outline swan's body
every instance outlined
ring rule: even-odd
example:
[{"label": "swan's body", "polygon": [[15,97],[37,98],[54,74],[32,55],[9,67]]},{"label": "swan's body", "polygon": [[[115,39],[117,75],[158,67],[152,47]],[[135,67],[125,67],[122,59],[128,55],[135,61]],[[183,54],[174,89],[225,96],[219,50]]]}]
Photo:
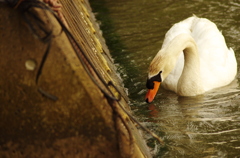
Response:
[{"label": "swan's body", "polygon": [[[175,92],[181,96],[193,96],[198,95],[215,88],[227,85],[233,81],[237,72],[237,64],[234,52],[231,48],[229,49],[226,45],[225,40],[221,32],[218,30],[216,25],[210,21],[206,19],[193,16],[176,24],[167,32],[161,49],[150,64],[148,76],[148,81],[147,86],[152,84],[149,82],[156,82],[151,78],[161,77],[157,80],[161,80],[164,88]],[[148,103],[152,101],[154,97],[152,98],[146,98]],[[149,89],[153,89],[151,86]],[[148,93],[146,97],[150,94]]]}]

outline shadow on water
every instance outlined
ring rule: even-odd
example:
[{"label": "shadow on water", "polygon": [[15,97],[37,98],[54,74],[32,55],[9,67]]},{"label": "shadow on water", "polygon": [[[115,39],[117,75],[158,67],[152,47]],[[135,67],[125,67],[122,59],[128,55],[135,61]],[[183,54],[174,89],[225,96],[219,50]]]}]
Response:
[{"label": "shadow on water", "polygon": [[161,88],[153,103],[149,104],[145,103],[144,98],[146,91],[145,85],[148,65],[161,47],[164,36],[167,31],[173,24],[182,20],[194,14],[198,16],[207,18],[214,22],[222,32],[226,39],[227,46],[232,47],[235,52],[238,63],[240,63],[240,50],[239,39],[240,31],[239,27],[240,15],[240,1],[232,0],[227,1],[223,0],[201,0],[184,0],[180,1],[176,0],[167,0],[163,1],[155,0],[118,0],[114,1],[108,0],[90,0],[94,12],[97,12],[97,17],[101,22],[101,26],[108,45],[118,67],[118,71],[123,79],[125,85],[128,89],[131,102],[131,107],[139,121],[141,121],[143,125],[155,132],[164,139],[166,146],[160,146],[147,132],[144,136],[152,152],[153,157],[192,157],[207,157],[211,157],[236,158],[240,157],[240,100],[239,85],[238,81],[240,77],[238,72],[236,79],[233,83],[225,87],[215,89],[197,97],[179,97],[174,93]]},{"label": "shadow on water", "polygon": [[[114,25],[114,21],[110,16],[111,14],[104,0],[89,0],[89,1],[97,19],[101,29],[103,30],[103,36],[106,40],[106,43],[111,53],[111,54],[114,58],[115,65],[117,66],[117,70],[120,74],[123,80],[129,80],[129,78],[134,78],[134,75],[140,73],[134,64],[134,62],[130,59],[128,60],[130,54],[118,33],[116,31],[116,26]],[[126,70],[131,70],[129,71],[133,73],[127,73]],[[125,86],[127,87],[130,85],[126,82],[124,83],[128,84]],[[123,65],[122,63],[124,62],[125,67],[121,66]]]}]

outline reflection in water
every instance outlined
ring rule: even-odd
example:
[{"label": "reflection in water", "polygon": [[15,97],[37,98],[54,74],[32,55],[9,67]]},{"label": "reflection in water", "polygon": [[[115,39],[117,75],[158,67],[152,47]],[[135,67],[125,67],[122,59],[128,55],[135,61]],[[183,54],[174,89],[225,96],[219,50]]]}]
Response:
[{"label": "reflection in water", "polygon": [[159,111],[155,105],[153,104],[149,104],[148,107],[149,111],[150,109],[149,116],[149,117],[156,118],[160,117],[159,116]]},{"label": "reflection in water", "polygon": [[[118,69],[128,90],[132,108],[138,118],[144,125],[158,134],[166,142],[166,146],[161,146],[152,138],[148,134],[144,135],[147,139],[149,147],[152,148],[154,157],[189,157],[193,158],[204,157],[213,157],[236,158],[240,157],[240,100],[238,80],[240,74],[238,73],[237,78],[231,85],[213,90],[197,97],[178,97],[175,93],[167,91],[161,88],[153,103],[148,105],[144,101],[144,96],[146,93],[145,83],[147,75],[147,69],[151,60],[156,54],[161,47],[164,36],[167,31],[173,24],[182,20],[194,14],[200,17],[205,17],[216,23],[216,24],[226,38],[227,45],[235,51],[238,62],[240,64],[240,49],[239,40],[240,30],[239,26],[240,16],[240,1],[232,0],[227,1],[223,0],[167,0],[163,1],[157,0],[118,0],[114,1],[110,0],[105,0],[105,5],[109,10],[109,16],[113,20],[114,32],[118,34],[125,48],[119,51],[111,50],[115,60],[119,65]],[[98,2],[102,0],[89,0]],[[101,8],[104,3],[100,3]],[[108,30],[108,34],[113,35]]]}]

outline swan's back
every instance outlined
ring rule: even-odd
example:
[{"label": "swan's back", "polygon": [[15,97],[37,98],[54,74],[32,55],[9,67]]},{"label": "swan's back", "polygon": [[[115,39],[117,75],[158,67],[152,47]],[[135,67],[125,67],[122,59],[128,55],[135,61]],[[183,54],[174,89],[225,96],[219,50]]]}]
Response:
[{"label": "swan's back", "polygon": [[[203,89],[206,91],[215,88],[229,84],[235,77],[237,70],[237,65],[235,56],[233,50],[228,48],[226,45],[225,40],[222,34],[214,23],[204,18],[199,18],[194,16],[173,25],[170,30],[166,33],[162,48],[166,47],[174,38],[180,34],[187,34],[191,35],[194,39],[198,48],[199,55],[200,61],[200,71],[201,75],[204,85]],[[177,84],[180,77],[183,69],[184,63],[183,53],[182,52],[174,69],[168,76],[165,80],[163,86],[167,89],[177,92]]]}]

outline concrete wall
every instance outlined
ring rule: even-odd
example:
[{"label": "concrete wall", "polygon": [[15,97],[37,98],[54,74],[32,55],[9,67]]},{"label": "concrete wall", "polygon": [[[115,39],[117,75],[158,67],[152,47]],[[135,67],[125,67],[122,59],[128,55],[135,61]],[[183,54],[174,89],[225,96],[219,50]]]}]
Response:
[{"label": "concrete wall", "polygon": [[[30,5],[29,1],[23,1],[15,8],[0,1],[0,106],[0,157],[105,157],[150,157],[149,153],[142,138],[130,119],[122,109],[121,106],[130,112],[127,97],[116,74],[110,54],[101,35],[88,2],[83,0],[60,0],[62,5],[61,10],[56,14],[65,17],[69,32],[74,36],[71,38],[64,28],[58,22],[51,12],[41,8],[33,8],[27,11],[25,6]],[[113,86],[105,86],[109,82],[113,83],[119,89],[119,93]],[[120,102],[106,96],[121,97]],[[49,7],[54,7],[50,3]],[[97,73],[93,71],[96,69]]]}]

